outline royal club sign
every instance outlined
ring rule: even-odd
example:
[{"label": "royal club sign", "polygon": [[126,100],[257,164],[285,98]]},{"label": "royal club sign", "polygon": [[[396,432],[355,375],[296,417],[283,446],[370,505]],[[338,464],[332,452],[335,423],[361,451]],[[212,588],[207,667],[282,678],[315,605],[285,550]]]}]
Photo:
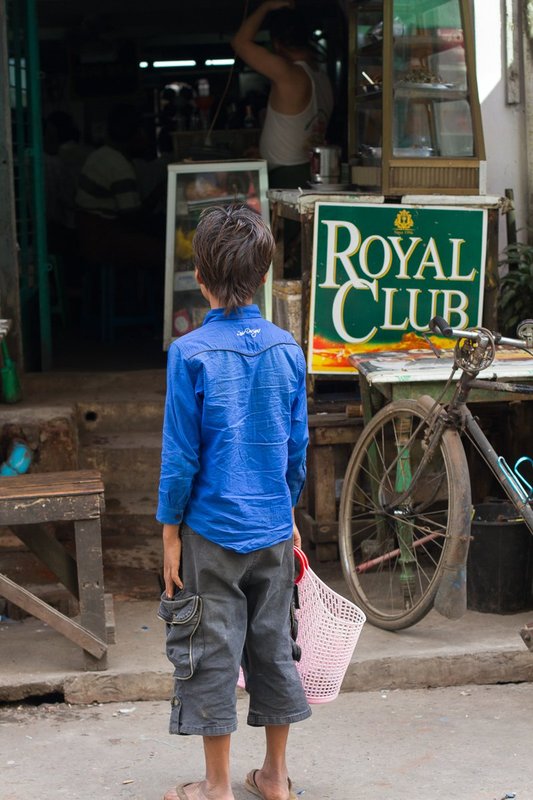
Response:
[{"label": "royal club sign", "polygon": [[314,240],[308,362],[308,372],[330,374],[354,371],[347,358],[354,353],[414,349],[422,349],[428,346],[420,334],[428,332],[428,322],[435,315],[443,316],[454,328],[465,328],[481,324],[486,246],[487,210],[459,207],[337,204],[324,202],[315,205]]}]

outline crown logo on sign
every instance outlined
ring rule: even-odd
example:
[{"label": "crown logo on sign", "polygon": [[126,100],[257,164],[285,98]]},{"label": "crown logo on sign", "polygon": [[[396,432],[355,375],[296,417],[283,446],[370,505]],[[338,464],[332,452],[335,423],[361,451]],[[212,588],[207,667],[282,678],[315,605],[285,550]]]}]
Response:
[{"label": "crown logo on sign", "polygon": [[412,216],[410,212],[404,209],[404,210],[399,211],[394,221],[394,227],[396,232],[411,232],[414,226],[414,222]]}]

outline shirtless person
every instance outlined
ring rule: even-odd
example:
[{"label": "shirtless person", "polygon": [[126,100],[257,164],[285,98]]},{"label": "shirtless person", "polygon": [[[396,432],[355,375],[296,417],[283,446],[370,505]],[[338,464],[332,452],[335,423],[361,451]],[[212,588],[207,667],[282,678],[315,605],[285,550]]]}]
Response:
[{"label": "shirtless person", "polygon": [[[260,141],[260,156],[267,160],[269,171],[269,184],[271,188],[294,188],[305,185],[310,178],[310,147],[324,144],[325,134],[333,106],[332,90],[327,75],[318,69],[316,53],[309,41],[305,19],[293,9],[293,4],[287,0],[266,0],[243,23],[231,41],[234,51],[252,69],[270,79],[271,87],[265,119]],[[270,27],[272,51],[256,43],[255,38],[269,12],[273,12]]]}]

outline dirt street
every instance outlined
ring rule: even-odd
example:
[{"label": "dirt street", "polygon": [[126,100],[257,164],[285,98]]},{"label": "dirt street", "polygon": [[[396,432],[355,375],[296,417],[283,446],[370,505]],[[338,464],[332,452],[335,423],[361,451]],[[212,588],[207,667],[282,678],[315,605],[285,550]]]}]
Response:
[{"label": "dirt street", "polygon": [[[508,797],[533,800],[533,783],[531,766],[533,683],[516,685],[474,686],[426,690],[343,693],[335,703],[315,707],[312,719],[294,726],[290,743],[291,772],[298,795],[303,800],[410,800],[501,800]],[[197,779],[202,769],[201,741],[196,737],[171,737],[166,733],[168,705],[162,701],[73,707],[63,704],[0,706],[0,800],[158,800],[173,782]],[[236,800],[252,800],[241,784],[248,769],[260,765],[263,731],[245,726],[246,700],[238,700],[240,726],[233,743],[234,789]]]}]

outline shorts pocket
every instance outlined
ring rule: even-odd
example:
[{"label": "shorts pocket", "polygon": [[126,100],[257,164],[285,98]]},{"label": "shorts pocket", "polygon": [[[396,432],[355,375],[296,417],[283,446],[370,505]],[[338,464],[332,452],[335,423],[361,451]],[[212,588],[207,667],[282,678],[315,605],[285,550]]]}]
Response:
[{"label": "shorts pocket", "polygon": [[179,593],[169,600],[164,593],[162,594],[158,615],[166,624],[167,633],[166,644],[166,653],[168,658],[175,667],[174,676],[180,680],[186,680],[192,677],[203,651],[203,643],[199,634],[199,629],[202,613],[202,598],[198,595]]}]

